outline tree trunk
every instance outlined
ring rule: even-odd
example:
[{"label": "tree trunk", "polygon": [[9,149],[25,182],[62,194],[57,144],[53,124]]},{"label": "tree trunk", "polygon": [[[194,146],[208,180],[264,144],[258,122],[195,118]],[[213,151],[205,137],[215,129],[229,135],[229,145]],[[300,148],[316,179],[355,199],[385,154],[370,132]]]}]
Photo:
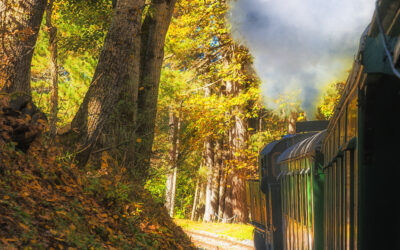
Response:
[{"label": "tree trunk", "polygon": [[177,167],[175,167],[173,171],[172,188],[171,200],[171,204],[169,214],[172,219],[174,215],[174,211],[176,196],[176,191],[177,173]]},{"label": "tree trunk", "polygon": [[199,189],[199,180],[197,179],[196,183],[195,194],[193,203],[191,216],[191,220],[194,221],[196,212],[197,205],[198,201]]},{"label": "tree trunk", "polygon": [[1,36],[0,41],[0,89],[8,93],[17,92],[23,92],[31,96],[31,87],[30,80],[31,64],[33,53],[47,1],[45,0],[1,0],[0,3]]},{"label": "tree trunk", "polygon": [[[93,78],[92,82],[78,111],[71,124],[73,133],[77,133],[74,141],[78,142],[77,160],[81,166],[86,164],[93,147],[98,137],[105,125],[119,100],[121,92],[125,91],[128,96],[133,99],[137,90],[139,75],[140,32],[142,12],[145,0],[129,1],[131,0],[118,0],[115,8],[111,25],[105,40]],[[129,170],[132,175],[132,169]]]},{"label": "tree trunk", "polygon": [[217,159],[216,161],[219,166],[218,183],[219,183],[218,188],[219,188],[218,193],[218,208],[216,209],[218,216],[218,222],[219,220],[220,222],[223,217],[224,210],[225,206],[226,180],[226,176],[227,176],[225,168],[226,167],[225,160],[226,149],[225,144],[225,137],[224,137],[219,140],[219,146],[217,146],[219,149],[217,153]]},{"label": "tree trunk", "polygon": [[233,213],[232,194],[232,184],[231,180],[232,178],[231,174],[227,174],[226,180],[226,186],[224,194],[225,199],[224,200],[223,218],[223,222],[231,222],[233,218]]},{"label": "tree trunk", "polygon": [[202,217],[203,219],[205,205],[206,189],[206,183],[201,183],[200,186],[199,198],[198,202],[198,206],[196,211],[198,220],[201,221]]},{"label": "tree trunk", "polygon": [[213,142],[211,138],[207,138],[204,144],[204,161],[207,168],[207,174],[206,195],[205,208],[203,220],[205,222],[210,222],[212,219],[213,214],[212,197],[212,193],[214,182],[213,184],[214,176],[214,157]]},{"label": "tree trunk", "polygon": [[46,28],[49,35],[49,41],[50,63],[51,79],[52,83],[51,96],[50,108],[49,125],[50,135],[54,137],[56,134],[57,127],[58,101],[58,74],[57,51],[57,28],[53,26],[52,21],[52,16],[53,6],[54,0],[49,0],[46,9]]},{"label": "tree trunk", "polygon": [[151,155],[154,136],[155,121],[157,109],[158,93],[161,70],[164,54],[164,45],[165,39],[175,5],[175,0],[153,0],[146,14],[142,27],[140,60],[140,78],[138,100],[138,120],[137,124],[136,137],[140,139],[141,143],[137,145],[135,164],[135,168],[139,171],[143,179],[147,178]]},{"label": "tree trunk", "polygon": [[169,212],[170,216],[173,217],[174,210],[176,183],[176,179],[178,164],[178,156],[179,138],[178,136],[180,124],[179,118],[176,115],[172,107],[170,107],[169,116],[169,139],[172,145],[169,151],[169,162],[171,167],[167,175],[166,196],[166,207]]},{"label": "tree trunk", "polygon": [[[238,168],[234,170],[232,181],[232,196],[233,214],[235,215],[238,222],[246,223],[248,220],[248,213],[246,203],[246,195],[245,174],[246,168]],[[244,115],[244,110],[240,107],[236,107],[236,114],[243,114],[243,116],[235,115],[235,137],[234,141],[236,154],[234,154],[234,162],[243,162],[242,153],[246,147],[246,141],[247,129],[246,124],[243,119]]]},{"label": "tree trunk", "polygon": [[225,205],[226,191],[226,174],[223,168],[222,170],[221,168],[219,192],[218,214],[218,218],[219,222],[221,221],[224,216]]},{"label": "tree trunk", "polygon": [[[242,158],[243,152],[246,148],[247,129],[245,120],[245,112],[243,107],[237,105],[232,108],[232,115],[233,125],[230,130],[229,137],[229,146],[231,151],[230,158],[231,162],[233,163],[231,175],[229,179],[229,184],[230,204],[232,207],[232,216],[235,216],[236,221],[244,223],[248,221],[248,215],[246,203],[245,168],[239,167],[240,163],[244,163],[244,159]],[[243,86],[239,83],[234,81],[226,83],[227,94],[233,97],[238,96],[243,90]]]}]

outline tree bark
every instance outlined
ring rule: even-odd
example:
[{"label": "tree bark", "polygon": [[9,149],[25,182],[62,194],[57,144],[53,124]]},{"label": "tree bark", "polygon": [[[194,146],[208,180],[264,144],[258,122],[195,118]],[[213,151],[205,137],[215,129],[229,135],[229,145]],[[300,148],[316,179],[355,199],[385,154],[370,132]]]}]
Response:
[{"label": "tree bark", "polygon": [[175,202],[176,198],[176,192],[177,174],[177,168],[176,166],[173,170],[172,186],[171,203],[169,214],[172,219],[174,215]]},{"label": "tree bark", "polygon": [[154,137],[155,120],[157,111],[157,107],[159,84],[161,70],[164,54],[164,45],[165,39],[172,16],[176,0],[153,0],[146,14],[142,27],[140,62],[140,78],[138,100],[138,120],[137,124],[136,137],[143,141],[137,147],[136,152],[135,167],[141,174],[143,179],[147,178]]},{"label": "tree bark", "polygon": [[51,81],[52,85],[51,94],[50,108],[49,125],[50,135],[54,137],[56,134],[57,127],[58,101],[58,74],[57,51],[57,28],[53,26],[52,21],[52,16],[53,6],[54,0],[49,0],[46,9],[46,28],[49,35],[49,41],[50,63]]},{"label": "tree bark", "polygon": [[[232,108],[232,115],[233,125],[229,134],[229,141],[231,153],[230,159],[233,164],[231,177],[229,179],[230,193],[230,204],[232,207],[232,216],[235,216],[235,220],[239,222],[246,223],[248,220],[248,213],[246,203],[245,168],[241,167],[239,163],[243,163],[244,159],[242,158],[243,152],[246,148],[247,130],[245,119],[245,112],[243,107],[237,105]],[[227,94],[233,97],[238,96],[243,90],[243,86],[239,83],[235,81],[225,83],[227,86]]]},{"label": "tree bark", "polygon": [[231,222],[232,219],[234,215],[233,214],[232,194],[232,181],[231,183],[232,176],[229,172],[226,177],[226,186],[224,194],[224,201],[223,218],[223,222]]},{"label": "tree bark", "polygon": [[31,64],[33,53],[47,1],[43,0],[0,0],[1,37],[0,42],[0,89],[8,93],[17,92],[23,92],[31,96],[31,87],[30,80]]},{"label": "tree bark", "polygon": [[220,180],[219,179],[220,184],[219,189],[219,194],[218,213],[218,221],[220,222],[224,216],[225,207],[226,189],[226,173],[224,169],[221,169]]},{"label": "tree bark", "polygon": [[[246,196],[245,173],[246,169],[242,168],[238,168],[234,170],[232,178],[232,196],[233,214],[235,215],[238,222],[246,223],[248,220],[248,213],[246,203]],[[234,145],[235,151],[234,158],[234,162],[243,162],[242,153],[246,147],[246,141],[247,129],[246,124],[243,118],[245,113],[241,107],[236,107],[236,114],[243,114],[243,116],[237,115],[234,116],[235,122],[234,128],[235,132]],[[240,86],[235,86],[238,88]]]},{"label": "tree bark", "polygon": [[[73,133],[76,133],[74,141],[78,141],[77,159],[81,167],[86,164],[96,141],[119,100],[121,92],[125,91],[128,96],[133,99],[137,90],[139,75],[140,33],[141,21],[145,0],[138,0],[134,1],[126,0],[118,0],[115,8],[111,25],[106,37],[93,78],[92,82],[78,111],[71,124]],[[132,175],[132,168],[130,172]]]},{"label": "tree bark", "polygon": [[196,183],[195,194],[193,203],[191,216],[191,220],[194,221],[196,212],[197,205],[198,201],[199,191],[199,180],[197,179]]},{"label": "tree bark", "polygon": [[212,219],[213,214],[214,216],[212,202],[212,197],[214,174],[214,151],[213,142],[211,138],[209,138],[211,137],[207,138],[204,144],[204,161],[207,168],[207,176],[206,193],[205,209],[203,219],[204,222],[210,222]]},{"label": "tree bark", "polygon": [[178,137],[180,122],[173,109],[170,106],[169,117],[169,139],[172,144],[169,153],[169,161],[171,167],[167,175],[166,196],[166,201],[165,205],[171,217],[173,217],[174,211],[175,196],[176,188],[176,180],[178,164],[179,137]]}]

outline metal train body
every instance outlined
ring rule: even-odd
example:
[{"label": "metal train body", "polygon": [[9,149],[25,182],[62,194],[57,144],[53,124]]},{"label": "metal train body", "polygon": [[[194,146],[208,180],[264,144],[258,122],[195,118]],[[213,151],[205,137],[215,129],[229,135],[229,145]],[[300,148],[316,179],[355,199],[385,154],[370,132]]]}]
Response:
[{"label": "metal train body", "polygon": [[[268,144],[260,154],[259,160],[261,181],[255,180],[248,182],[248,203],[252,222],[255,226],[255,249],[328,249],[400,249],[399,218],[400,208],[396,199],[400,196],[400,190],[397,184],[400,180],[398,153],[399,155],[400,128],[396,120],[400,112],[400,79],[394,75],[385,52],[375,12],[372,22],[362,38],[359,51],[356,57],[343,94],[336,110],[326,129],[312,127]],[[400,1],[381,0],[379,4],[379,11],[388,46],[395,60],[399,57],[400,13]]]}]

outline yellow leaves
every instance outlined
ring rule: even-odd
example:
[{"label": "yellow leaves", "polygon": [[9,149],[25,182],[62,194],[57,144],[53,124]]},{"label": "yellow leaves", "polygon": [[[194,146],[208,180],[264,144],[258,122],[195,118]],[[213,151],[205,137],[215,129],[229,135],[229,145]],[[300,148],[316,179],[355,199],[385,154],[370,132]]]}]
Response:
[{"label": "yellow leaves", "polygon": [[72,224],[68,227],[73,231],[77,230],[76,229],[76,226],[73,224]]},{"label": "yellow leaves", "polygon": [[55,230],[51,229],[49,229],[49,232],[54,235],[57,235],[59,233]]},{"label": "yellow leaves", "polygon": [[20,191],[20,196],[23,197],[27,197],[31,194],[27,191],[22,191],[21,193]]},{"label": "yellow leaves", "polygon": [[19,240],[15,237],[12,238],[0,238],[0,241],[4,243],[3,244],[7,245],[11,242],[15,242]]},{"label": "yellow leaves", "polygon": [[109,227],[106,227],[106,230],[111,234],[113,234],[113,230]]},{"label": "yellow leaves", "polygon": [[65,211],[61,210],[60,211],[56,211],[56,214],[61,215],[62,215],[66,216],[67,214]]},{"label": "yellow leaves", "polygon": [[142,141],[142,139],[141,138],[137,138],[136,141],[137,143],[141,143]]},{"label": "yellow leaves", "polygon": [[51,220],[51,216],[50,218],[49,214],[45,214],[43,215],[39,215],[38,217],[45,220]]},{"label": "yellow leaves", "polygon": [[19,226],[23,228],[24,230],[29,231],[30,230],[29,226],[26,225],[22,223],[19,223]]},{"label": "yellow leaves", "polygon": [[139,90],[139,91],[143,91],[144,89],[144,87],[140,87]]},{"label": "yellow leaves", "polygon": [[6,195],[5,196],[4,194],[3,199],[6,200],[10,199],[10,196]]}]

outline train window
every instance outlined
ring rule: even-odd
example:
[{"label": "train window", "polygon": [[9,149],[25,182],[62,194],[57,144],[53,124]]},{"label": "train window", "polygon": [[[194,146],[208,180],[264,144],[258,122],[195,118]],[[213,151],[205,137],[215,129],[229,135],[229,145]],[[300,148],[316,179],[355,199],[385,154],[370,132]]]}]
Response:
[{"label": "train window", "polygon": [[333,157],[334,146],[333,143],[334,134],[335,133],[331,132],[329,142],[329,146],[330,150],[329,148],[330,155],[329,160],[331,161]]},{"label": "train window", "polygon": [[327,141],[327,162],[329,162],[331,158],[331,143],[330,145],[331,141],[331,135],[329,135],[329,137]]},{"label": "train window", "polygon": [[271,167],[272,173],[275,177],[278,176],[281,171],[278,164],[277,163],[277,158],[279,157],[280,153],[281,152],[276,152],[272,154],[271,159]]},{"label": "train window", "polygon": [[358,113],[357,100],[355,94],[353,94],[352,98],[348,105],[347,120],[348,120],[347,131],[348,138],[352,138],[352,137],[356,136],[357,130],[356,132],[357,126]]},{"label": "train window", "polygon": [[260,163],[260,177],[261,179],[264,175],[263,171],[264,163],[264,158],[262,155]]},{"label": "train window", "polygon": [[334,142],[333,153],[334,155],[332,156],[335,156],[339,145],[338,146],[339,142],[339,135],[340,137],[339,132],[340,132],[339,127],[340,127],[339,123],[336,123],[336,125],[334,131],[334,136],[333,140]]},{"label": "train window", "polygon": [[345,143],[346,139],[346,119],[347,117],[346,112],[347,108],[346,108],[340,119],[340,145],[343,145]]}]

